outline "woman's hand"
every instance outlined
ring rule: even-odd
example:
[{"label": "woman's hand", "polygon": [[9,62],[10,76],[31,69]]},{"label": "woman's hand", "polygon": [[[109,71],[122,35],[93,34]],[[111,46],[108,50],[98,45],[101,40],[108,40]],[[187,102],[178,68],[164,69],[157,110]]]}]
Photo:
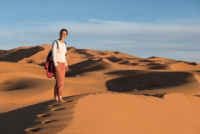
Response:
[{"label": "woman's hand", "polygon": [[65,66],[65,71],[68,71],[69,70],[68,66]]}]

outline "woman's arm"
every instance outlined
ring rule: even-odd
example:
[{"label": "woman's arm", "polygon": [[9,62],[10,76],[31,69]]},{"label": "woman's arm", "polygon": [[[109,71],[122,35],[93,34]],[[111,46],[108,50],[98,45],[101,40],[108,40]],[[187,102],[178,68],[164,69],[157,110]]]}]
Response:
[{"label": "woman's arm", "polygon": [[66,57],[65,59],[65,66],[69,66],[68,65],[66,61]]},{"label": "woman's arm", "polygon": [[52,55],[53,63],[56,68],[57,65],[56,55],[57,49],[57,44],[55,40],[52,45]]},{"label": "woman's arm", "polygon": [[65,57],[65,70],[68,71],[69,69],[68,70],[68,65],[66,59],[66,55]]}]

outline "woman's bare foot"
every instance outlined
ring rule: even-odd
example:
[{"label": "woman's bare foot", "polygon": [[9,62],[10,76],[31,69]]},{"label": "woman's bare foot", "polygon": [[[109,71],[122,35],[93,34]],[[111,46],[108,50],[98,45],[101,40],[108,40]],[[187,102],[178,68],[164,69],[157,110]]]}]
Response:
[{"label": "woman's bare foot", "polygon": [[54,100],[57,102],[58,102],[58,95],[57,97],[56,95]]},{"label": "woman's bare foot", "polygon": [[62,96],[58,96],[60,102],[65,102],[62,100]]}]

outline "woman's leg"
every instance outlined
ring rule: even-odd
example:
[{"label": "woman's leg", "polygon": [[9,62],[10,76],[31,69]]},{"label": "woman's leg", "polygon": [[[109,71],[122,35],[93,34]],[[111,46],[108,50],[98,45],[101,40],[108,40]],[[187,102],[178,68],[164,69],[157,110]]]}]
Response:
[{"label": "woman's leg", "polygon": [[56,82],[54,89],[54,95],[55,101],[58,101],[58,95],[57,84]]},{"label": "woman's leg", "polygon": [[65,68],[64,63],[57,62],[58,67],[58,71],[55,71],[54,74],[56,82],[54,90],[55,101],[58,101],[58,98],[61,102],[62,101],[62,97],[63,91],[64,82]]},{"label": "woman's leg", "polygon": [[61,79],[62,83],[62,89],[61,87],[58,91],[59,100],[62,102],[63,102],[62,98],[64,86],[65,72],[65,63],[62,63],[61,68],[61,77],[62,81]]}]

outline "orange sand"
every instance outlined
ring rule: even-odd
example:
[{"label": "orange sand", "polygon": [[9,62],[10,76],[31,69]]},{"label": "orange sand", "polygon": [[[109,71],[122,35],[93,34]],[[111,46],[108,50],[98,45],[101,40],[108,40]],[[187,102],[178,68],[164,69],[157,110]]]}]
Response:
[{"label": "orange sand", "polygon": [[53,102],[53,89],[55,82],[54,78],[47,78],[44,68],[46,57],[51,48],[51,45],[40,45],[31,47],[22,47],[10,50],[0,50],[0,134],[21,134],[26,133],[47,134],[63,134],[67,133],[72,134],[119,134],[123,133],[128,134],[170,134],[200,134],[200,128],[200,68],[199,63],[173,60],[160,57],[141,58],[116,51],[101,51],[85,49],[78,49],[74,47],[68,47],[68,53],[66,57],[69,66],[69,70],[66,74],[63,98],[71,101],[64,103]]}]

